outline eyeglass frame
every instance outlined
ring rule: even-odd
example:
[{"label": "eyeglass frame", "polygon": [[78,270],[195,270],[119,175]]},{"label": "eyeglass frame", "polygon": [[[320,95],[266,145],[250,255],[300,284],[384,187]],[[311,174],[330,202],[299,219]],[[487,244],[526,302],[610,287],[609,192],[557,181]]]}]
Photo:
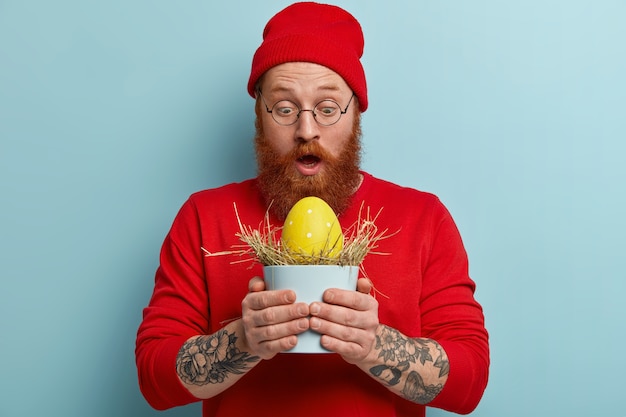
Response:
[{"label": "eyeglass frame", "polygon": [[[356,94],[353,92],[344,110],[341,110],[341,105],[337,101],[330,99],[325,99],[321,100],[313,106],[313,109],[302,109],[298,104],[291,100],[284,99],[280,100],[273,104],[271,110],[265,101],[264,97],[260,88],[257,91],[263,103],[266,108],[266,112],[270,114],[272,118],[278,125],[283,126],[291,126],[295,124],[299,121],[302,112],[309,111],[312,113],[314,119],[318,125],[326,127],[336,125],[344,114],[346,114],[351,103]],[[273,110],[276,105],[282,101],[286,101],[292,103],[298,109],[298,113],[296,115],[296,119],[292,123],[286,124],[279,122],[274,116]],[[337,105],[340,113],[336,121],[329,124],[324,124],[319,121],[315,112],[315,108],[320,104],[325,101],[329,101]]]}]

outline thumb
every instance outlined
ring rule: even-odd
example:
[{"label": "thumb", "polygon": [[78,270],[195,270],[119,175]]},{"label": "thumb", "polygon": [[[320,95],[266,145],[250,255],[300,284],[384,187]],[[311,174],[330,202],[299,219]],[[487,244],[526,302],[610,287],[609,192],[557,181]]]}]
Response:
[{"label": "thumb", "polygon": [[359,278],[357,282],[357,291],[363,293],[368,294],[372,291],[373,285],[370,279],[366,278]]},{"label": "thumb", "polygon": [[263,279],[259,277],[254,277],[249,281],[248,288],[250,292],[257,292],[265,290],[265,283]]}]

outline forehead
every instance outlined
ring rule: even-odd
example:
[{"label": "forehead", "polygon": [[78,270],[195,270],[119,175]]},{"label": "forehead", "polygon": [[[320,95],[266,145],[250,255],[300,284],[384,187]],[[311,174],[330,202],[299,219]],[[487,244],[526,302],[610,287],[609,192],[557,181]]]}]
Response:
[{"label": "forehead", "polygon": [[284,91],[299,94],[317,93],[321,91],[330,92],[337,92],[350,91],[349,87],[342,77],[334,71],[328,68],[318,64],[302,62],[291,62],[278,65],[268,70],[263,76],[260,83],[260,87],[264,94]]}]

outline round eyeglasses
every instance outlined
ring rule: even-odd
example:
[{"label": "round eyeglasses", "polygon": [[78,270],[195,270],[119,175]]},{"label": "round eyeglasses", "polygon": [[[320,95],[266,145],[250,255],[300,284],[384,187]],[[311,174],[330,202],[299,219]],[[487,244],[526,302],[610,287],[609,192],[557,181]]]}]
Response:
[{"label": "round eyeglasses", "polygon": [[302,109],[295,103],[289,100],[281,100],[275,103],[270,110],[260,90],[258,90],[260,96],[265,106],[268,113],[270,113],[274,121],[280,125],[285,126],[289,126],[296,123],[302,113],[307,111],[311,112],[316,122],[322,126],[330,126],[336,124],[340,119],[342,115],[346,113],[355,95],[354,92],[343,111],[336,101],[330,99],[326,99],[319,102],[311,109]]}]

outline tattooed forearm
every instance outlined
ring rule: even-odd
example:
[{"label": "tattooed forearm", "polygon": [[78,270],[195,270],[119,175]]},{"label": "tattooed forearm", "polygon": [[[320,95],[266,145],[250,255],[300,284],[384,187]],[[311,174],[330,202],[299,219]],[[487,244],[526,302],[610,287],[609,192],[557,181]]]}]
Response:
[{"label": "tattooed forearm", "polygon": [[223,329],[210,336],[202,336],[185,343],[178,353],[176,364],[178,374],[183,382],[194,385],[218,384],[223,382],[231,374],[242,374],[251,364],[260,360],[260,358],[241,351],[235,345],[237,337]]},{"label": "tattooed forearm", "polygon": [[[408,338],[395,329],[383,325],[381,333],[377,335],[375,348],[378,352],[378,358],[382,363],[370,368],[370,373],[378,379],[382,381],[393,390],[404,396],[408,400],[422,404],[432,401],[442,389],[449,372],[449,363],[446,355],[441,346],[433,340]],[[403,387],[401,393],[399,387]]]},{"label": "tattooed forearm", "polygon": [[442,389],[443,387],[441,384],[425,386],[423,380],[417,372],[411,371],[408,376],[402,392],[406,399],[421,404],[426,404],[433,400]]}]

